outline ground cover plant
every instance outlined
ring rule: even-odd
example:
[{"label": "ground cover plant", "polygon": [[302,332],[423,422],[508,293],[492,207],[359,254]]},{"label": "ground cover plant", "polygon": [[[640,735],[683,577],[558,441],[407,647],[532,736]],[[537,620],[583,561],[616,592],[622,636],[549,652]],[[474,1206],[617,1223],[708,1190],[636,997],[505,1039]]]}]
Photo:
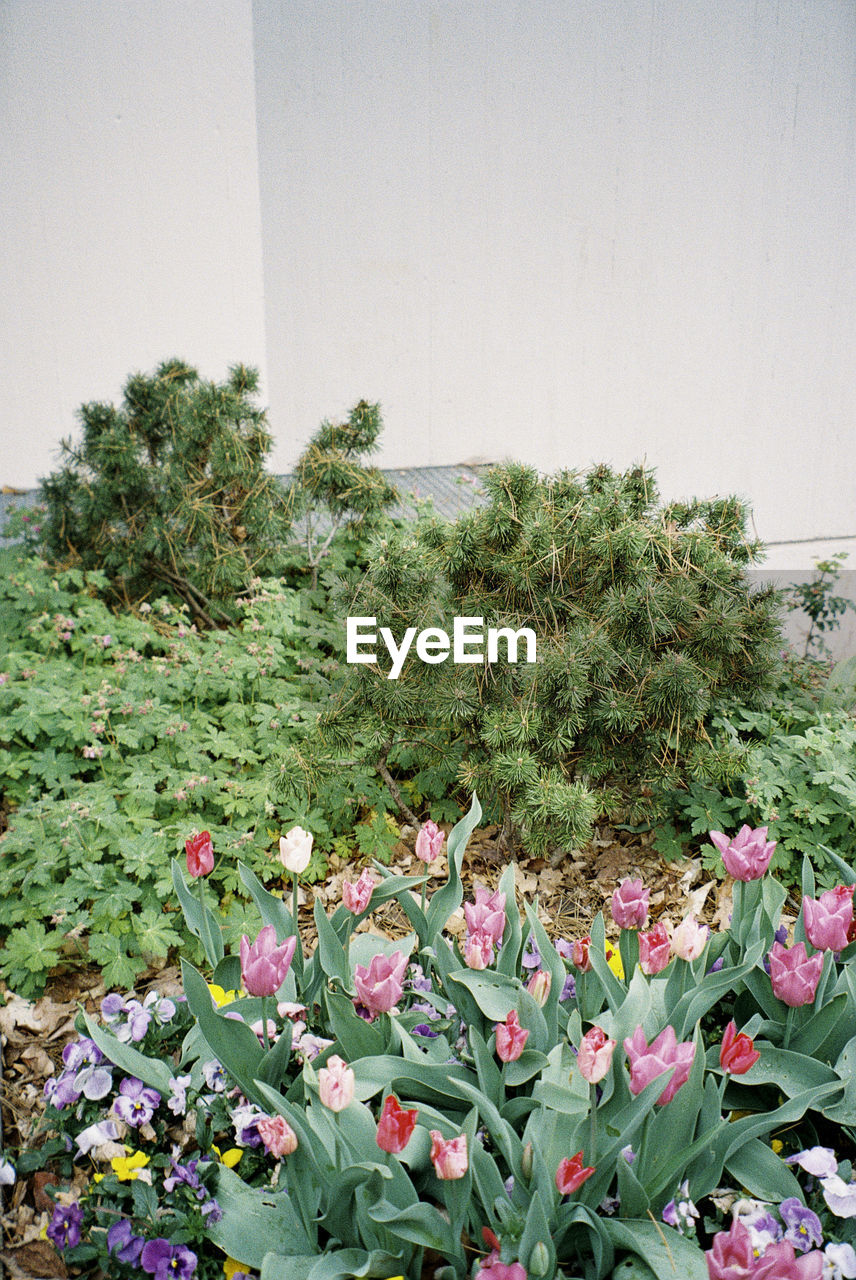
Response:
[{"label": "ground cover plant", "polygon": [[409,658],[395,678],[385,653],[372,665],[352,666],[332,692],[311,738],[272,761],[272,794],[285,797],[319,791],[345,758],[372,766],[387,779],[392,761],[409,776],[478,790],[502,822],[506,848],[515,832],[529,850],[558,854],[585,843],[598,816],[633,823],[649,820],[671,788],[691,774],[711,747],[707,727],[723,699],[737,695],[746,706],[764,698],[777,667],[781,645],[774,592],[751,592],[744,570],[755,550],[746,533],[746,511],[736,499],[659,506],[652,473],[637,467],[620,476],[607,467],[543,478],[527,467],[509,464],[492,469],[483,481],[489,502],[455,521],[393,532],[376,541],[367,572],[344,598],[341,613],[371,618],[399,638],[407,628],[448,627],[451,617],[480,618],[486,628],[532,629],[537,637],[538,662],[482,661],[465,665]]},{"label": "ground cover plant", "polygon": [[[710,834],[735,882],[731,927],[713,935],[690,916],[669,936],[661,924],[647,929],[648,892],[640,880],[624,879],[611,897],[613,944],[601,916],[585,938],[549,940],[532,905],[515,902],[513,867],[464,905],[468,936],[459,944],[442,931],[463,896],[460,874],[467,840],[481,812],[476,800],[448,838],[448,878],[429,895],[422,876],[399,877],[379,865],[344,887],[342,903],[328,916],[316,905],[317,948],[305,955],[287,899],[270,894],[246,866],[240,869],[261,921],[231,954],[200,890],[216,866],[210,842],[188,838],[186,866],[173,865],[175,891],[206,953],[205,971],[184,963],[184,1001],[110,995],[65,1052],[62,1072],[49,1084],[45,1147],[18,1159],[19,1171],[53,1159],[64,1177],[47,1232],[69,1264],[89,1274],[276,1277],[443,1276],[506,1280],[534,1277],[718,1280],[836,1280],[856,1274],[856,1181],[852,1180],[856,990],[852,871],[841,863],[842,885],[817,897],[809,860],[791,946],[779,920],[785,892],[768,870],[774,847],[763,830]],[[354,927],[395,895],[413,926],[409,937],[393,942]],[[296,879],[311,854],[311,835],[298,828],[283,838],[279,856]],[[416,847],[428,870],[443,836],[427,824]]]},{"label": "ground cover plant", "polygon": [[163,599],[142,603],[137,613],[112,613],[98,596],[104,578],[77,568],[54,574],[38,561],[12,555],[0,586],[0,765],[4,813],[0,866],[0,969],[8,984],[25,996],[42,990],[47,974],[60,961],[86,960],[103,966],[108,983],[128,987],[148,961],[189,939],[179,913],[163,911],[170,887],[169,863],[190,826],[210,829],[221,856],[214,882],[229,936],[241,936],[247,899],[234,867],[237,853],[251,866],[261,866],[283,821],[311,821],[320,838],[310,877],[323,871],[325,847],[376,853],[394,842],[383,819],[384,797],[371,775],[350,777],[351,789],[328,816],[302,806],[272,815],[264,764],[277,747],[314,717],[334,652],[333,629],[320,592],[313,598],[275,582],[257,581],[237,603],[242,628],[199,632],[185,610]]}]

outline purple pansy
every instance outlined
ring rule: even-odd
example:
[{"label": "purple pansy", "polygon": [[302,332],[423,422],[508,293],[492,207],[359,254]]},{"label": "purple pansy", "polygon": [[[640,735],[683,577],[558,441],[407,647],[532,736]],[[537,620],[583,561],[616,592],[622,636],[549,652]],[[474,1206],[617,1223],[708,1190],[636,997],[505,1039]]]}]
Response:
[{"label": "purple pansy", "polygon": [[154,1276],[156,1280],[190,1280],[195,1273],[197,1264],[197,1257],[195,1253],[182,1244],[173,1246],[166,1238],[157,1238],[146,1243],[141,1253],[140,1264],[143,1270]]},{"label": "purple pansy", "polygon": [[56,1205],[46,1233],[57,1249],[75,1248],[81,1241],[81,1228],[83,1221],[83,1211],[77,1201],[67,1205]]},{"label": "purple pansy", "polygon": [[133,1233],[130,1222],[126,1219],[121,1219],[108,1228],[107,1239],[108,1252],[115,1255],[119,1261],[136,1266],[145,1242],[143,1237],[138,1236]]},{"label": "purple pansy", "polygon": [[115,1114],[126,1123],[137,1128],[149,1122],[160,1103],[161,1097],[157,1091],[144,1085],[143,1081],[135,1077],[127,1077],[121,1081],[119,1089],[120,1096],[115,1100],[113,1107]]},{"label": "purple pansy", "polygon": [[800,1251],[804,1253],[822,1243],[822,1227],[818,1216],[796,1197],[790,1197],[780,1202],[779,1213],[786,1227],[784,1238]]}]

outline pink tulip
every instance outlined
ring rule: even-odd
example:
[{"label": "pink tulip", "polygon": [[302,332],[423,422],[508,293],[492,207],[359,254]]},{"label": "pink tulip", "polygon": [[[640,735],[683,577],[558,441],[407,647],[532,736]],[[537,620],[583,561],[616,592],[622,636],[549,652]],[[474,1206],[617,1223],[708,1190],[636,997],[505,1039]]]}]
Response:
[{"label": "pink tulip", "polygon": [[668,1068],[674,1066],[675,1070],[670,1080],[657,1100],[658,1105],[664,1105],[672,1100],[679,1088],[687,1081],[694,1058],[695,1046],[692,1042],[677,1043],[674,1028],[668,1024],[649,1047],[640,1024],[631,1037],[625,1039],[623,1043],[630,1062],[630,1090],[636,1096],[657,1076]]},{"label": "pink tulip", "polygon": [[388,1013],[397,1003],[403,993],[403,980],[407,967],[407,957],[397,950],[390,957],[382,953],[374,955],[368,968],[360,965],[355,965],[354,980],[359,999],[373,1016],[379,1013]]},{"label": "pink tulip", "polygon": [[277,1115],[273,1117],[260,1119],[257,1123],[256,1128],[268,1153],[276,1158],[291,1154],[297,1149],[298,1141],[293,1130],[284,1117]]},{"label": "pink tulip", "polygon": [[296,937],[292,936],[278,946],[276,942],[276,930],[273,924],[268,924],[261,929],[254,943],[250,944],[248,937],[243,934],[240,945],[240,960],[242,979],[245,988],[252,996],[270,996],[276,994],[288,974],[296,946]]},{"label": "pink tulip", "polygon": [[453,1139],[444,1140],[439,1131],[431,1130],[430,1135],[432,1142],[430,1155],[437,1177],[442,1180],[455,1180],[464,1176],[468,1167],[468,1159],[466,1135],[462,1134]]},{"label": "pink tulip", "polygon": [[195,878],[206,876],[213,870],[214,862],[213,847],[209,831],[203,831],[185,841],[188,871],[189,875]]},{"label": "pink tulip", "polygon": [[665,925],[660,922],[655,925],[652,930],[646,933],[640,932],[638,936],[639,946],[639,963],[643,973],[650,976],[661,972],[669,962],[671,954],[671,944]]},{"label": "pink tulip", "polygon": [[508,1062],[517,1060],[521,1055],[529,1035],[529,1030],[520,1026],[517,1010],[511,1010],[504,1023],[495,1024],[496,1046],[496,1052],[501,1061]]},{"label": "pink tulip", "polygon": [[526,988],[528,992],[541,1007],[545,1006],[551,987],[551,975],[549,971],[539,969],[533,974],[528,983]]},{"label": "pink tulip", "polygon": [[481,932],[475,932],[469,936],[466,943],[464,957],[466,965],[470,968],[476,970],[484,970],[492,963],[494,956],[494,943],[491,935]]},{"label": "pink tulip", "polygon": [[487,1257],[479,1262],[479,1267],[475,1274],[474,1280],[527,1280],[527,1272],[521,1263],[517,1262],[506,1264],[501,1262],[498,1250],[493,1250]]},{"label": "pink tulip", "polygon": [[428,820],[420,829],[416,839],[415,848],[416,856],[426,864],[433,862],[440,854],[445,839],[444,834],[432,820]]},{"label": "pink tulip", "polygon": [[767,826],[761,827],[754,830],[745,823],[736,836],[731,838],[718,831],[711,831],[708,837],[721,854],[726,870],[734,879],[746,882],[758,879],[765,873],[776,845],[776,841],[767,841]]},{"label": "pink tulip", "polygon": [[642,878],[628,879],[622,881],[613,894],[611,904],[612,915],[615,922],[621,929],[642,928],[647,918],[648,912],[649,890],[644,888]]},{"label": "pink tulip", "polygon": [[346,908],[355,915],[361,914],[368,907],[376,882],[369,869],[364,869],[355,884],[345,879],[342,886],[342,899]]},{"label": "pink tulip", "polygon": [[854,923],[853,899],[854,889],[853,885],[837,887],[821,894],[818,900],[807,897],[803,899],[805,932],[811,945],[819,950],[842,951],[852,939],[851,935]]},{"label": "pink tulip", "polygon": [[327,1059],[327,1065],[318,1071],[319,1094],[322,1104],[334,1112],[338,1112],[346,1108],[354,1098],[355,1076],[353,1070],[336,1054]]},{"label": "pink tulip", "polygon": [[598,1083],[609,1071],[616,1042],[608,1038],[600,1026],[593,1026],[582,1038],[577,1057],[577,1064],[584,1079],[591,1085]]},{"label": "pink tulip", "polygon": [[690,962],[696,959],[701,955],[708,940],[709,930],[707,926],[699,924],[694,915],[690,913],[682,922],[674,932],[672,939],[672,946],[676,956],[685,961]]},{"label": "pink tulip", "polygon": [[572,948],[572,962],[576,968],[583,972],[587,972],[591,970],[590,950],[591,939],[590,935],[587,935],[579,940],[574,940]]},{"label": "pink tulip", "polygon": [[418,1113],[417,1109],[408,1110],[402,1109],[398,1100],[394,1094],[389,1094],[385,1100],[378,1123],[376,1139],[377,1145],[386,1152],[400,1154],[407,1146],[416,1124]]},{"label": "pink tulip", "polygon": [[464,903],[464,910],[469,934],[487,934],[497,946],[501,944],[506,922],[505,911],[506,894],[498,890],[493,893],[480,886],[475,889],[475,903]]},{"label": "pink tulip", "polygon": [[769,954],[770,976],[774,995],[790,1007],[798,1007],[813,1002],[824,962],[824,953],[819,951],[808,958],[804,943],[800,942],[787,949],[778,942],[774,942]]},{"label": "pink tulip", "polygon": [[815,1249],[797,1258],[793,1246],[785,1241],[768,1245],[761,1258],[755,1256],[751,1231],[735,1216],[728,1232],[719,1232],[713,1238],[713,1247],[705,1253],[710,1280],[821,1280],[823,1274],[824,1254]]}]

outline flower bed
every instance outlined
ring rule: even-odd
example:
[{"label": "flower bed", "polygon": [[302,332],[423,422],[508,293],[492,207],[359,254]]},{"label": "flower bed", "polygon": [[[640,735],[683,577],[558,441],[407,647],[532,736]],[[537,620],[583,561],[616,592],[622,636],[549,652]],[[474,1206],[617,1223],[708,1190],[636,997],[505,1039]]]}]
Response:
[{"label": "flower bed", "polygon": [[[616,944],[599,916],[584,939],[550,941],[533,907],[515,905],[513,868],[464,906],[468,934],[458,944],[442,931],[464,897],[460,874],[466,843],[481,814],[476,800],[448,840],[448,878],[427,898],[424,877],[364,873],[329,918],[316,901],[317,947],[305,956],[297,934],[294,896],[270,894],[246,866],[239,873],[262,918],[258,936],[226,955],[219,921],[200,894],[216,856],[204,834],[188,840],[190,886],[176,863],[173,882],[189,928],[205,949],[208,971],[183,964],[184,999],[107,996],[99,1020],[80,1017],[80,1039],[64,1051],[64,1071],[49,1085],[45,1124],[50,1136],[38,1154],[22,1153],[19,1170],[49,1161],[64,1181],[47,1231],[69,1265],[91,1275],[290,1278],[480,1276],[482,1280],[523,1280],[528,1277],[718,1280],[835,1280],[856,1275],[856,1188],[850,1163],[856,1114],[856,977],[852,872],[841,863],[845,884],[816,898],[811,866],[804,865],[803,901],[790,947],[779,920],[786,892],[767,872],[772,846],[763,831],[711,836],[736,884],[730,929],[712,935],[689,916],[670,936],[661,924],[646,930],[649,898],[641,880],[623,882],[612,897]],[[354,930],[358,922],[394,898],[407,914],[413,932],[398,942]],[[296,882],[311,839],[297,830],[283,841],[282,861]],[[439,833],[426,823],[416,850],[427,866],[439,849]]]}]

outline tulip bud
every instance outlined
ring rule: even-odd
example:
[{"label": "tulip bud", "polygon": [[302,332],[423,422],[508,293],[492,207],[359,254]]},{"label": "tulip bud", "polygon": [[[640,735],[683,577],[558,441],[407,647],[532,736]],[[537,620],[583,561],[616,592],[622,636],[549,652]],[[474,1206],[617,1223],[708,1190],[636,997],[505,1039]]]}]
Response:
[{"label": "tulip bud", "polygon": [[537,1278],[546,1275],[548,1271],[550,1263],[549,1251],[546,1245],[543,1241],[538,1241],[533,1248],[530,1254],[527,1272],[529,1277]]},{"label": "tulip bud", "polygon": [[527,985],[527,990],[541,1007],[544,1006],[549,995],[551,984],[551,975],[549,971],[543,970],[538,970],[532,977]]},{"label": "tulip bud", "polygon": [[310,860],[314,836],[299,826],[294,826],[279,842],[279,858],[285,869],[295,875],[299,875],[306,870]]},{"label": "tulip bud", "polygon": [[468,1167],[468,1156],[466,1134],[461,1134],[454,1139],[444,1140],[440,1131],[430,1130],[432,1143],[430,1155],[437,1177],[442,1180],[456,1180],[464,1176]]},{"label": "tulip bud", "polygon": [[776,841],[767,841],[767,826],[753,830],[745,823],[736,836],[731,839],[719,831],[711,831],[708,836],[721,855],[726,870],[734,879],[746,882],[761,878],[766,871],[776,846]]},{"label": "tulip bud", "polygon": [[521,1169],[522,1175],[527,1182],[531,1179],[533,1164],[533,1146],[531,1141],[528,1141],[523,1148],[521,1156]]},{"label": "tulip bud", "polygon": [[361,914],[368,906],[376,883],[369,869],[364,869],[355,884],[345,879],[342,886],[342,901],[346,908],[355,915]]},{"label": "tulip bud", "polygon": [[698,923],[694,915],[690,914],[682,921],[673,934],[672,943],[673,949],[677,957],[685,961],[690,962],[698,958],[702,953],[707,942],[709,931],[708,927]]},{"label": "tulip bud", "polygon": [[292,1128],[282,1116],[277,1115],[270,1118],[263,1118],[258,1121],[256,1127],[267,1152],[276,1158],[291,1154],[297,1149],[298,1139]]},{"label": "tulip bud", "polygon": [[620,883],[613,893],[611,904],[612,917],[621,929],[642,928],[648,915],[649,889],[644,888],[641,878],[633,879],[627,878]]}]

